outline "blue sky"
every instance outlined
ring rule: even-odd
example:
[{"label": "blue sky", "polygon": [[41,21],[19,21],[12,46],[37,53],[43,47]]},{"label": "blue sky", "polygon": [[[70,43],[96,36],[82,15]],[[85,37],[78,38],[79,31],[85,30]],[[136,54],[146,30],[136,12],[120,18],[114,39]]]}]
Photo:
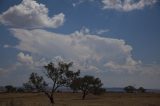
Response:
[{"label": "blue sky", "polygon": [[41,73],[39,68],[48,61],[58,58],[66,60],[70,60],[75,62],[77,68],[81,69],[83,75],[90,74],[101,78],[105,87],[121,87],[129,85],[142,86],[149,88],[160,88],[160,54],[159,42],[160,40],[160,11],[160,3],[156,0],[134,0],[136,1],[128,0],[51,0],[2,0],[0,3],[0,57],[0,85],[12,84],[15,85],[20,85],[27,79],[29,74],[34,71]]}]

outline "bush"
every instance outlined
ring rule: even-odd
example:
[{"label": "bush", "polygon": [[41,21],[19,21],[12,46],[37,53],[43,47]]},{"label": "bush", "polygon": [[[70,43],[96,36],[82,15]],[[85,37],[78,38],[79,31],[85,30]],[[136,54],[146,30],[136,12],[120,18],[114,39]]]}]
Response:
[{"label": "bush", "polygon": [[136,88],[132,86],[128,86],[123,89],[128,93],[132,93],[136,91]]},{"label": "bush", "polygon": [[138,92],[145,93],[146,91],[147,90],[142,87],[139,87],[138,90]]},{"label": "bush", "polygon": [[8,92],[16,92],[16,88],[11,85],[7,85],[5,86],[6,92],[10,93]]},{"label": "bush", "polygon": [[86,75],[86,76],[78,78],[74,80],[73,81],[70,86],[71,88],[72,89],[77,90],[78,92],[78,90],[82,91],[83,95],[82,94],[82,99],[85,99],[86,95],[89,95],[87,94],[91,93],[95,95],[99,95],[105,92],[105,90],[106,89],[102,88],[102,84],[103,85],[100,79],[99,78],[95,78],[92,76],[90,76]]}]

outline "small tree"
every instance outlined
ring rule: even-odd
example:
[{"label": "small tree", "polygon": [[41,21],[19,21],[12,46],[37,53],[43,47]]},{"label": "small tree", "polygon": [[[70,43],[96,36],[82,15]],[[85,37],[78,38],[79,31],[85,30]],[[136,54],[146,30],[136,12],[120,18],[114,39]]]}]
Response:
[{"label": "small tree", "polygon": [[51,62],[52,63],[48,63],[50,64],[44,66],[45,70],[45,75],[53,82],[52,86],[51,91],[47,89],[48,84],[45,82],[42,76],[38,76],[38,74],[36,73],[32,73],[30,76],[28,83],[25,84],[30,85],[31,88],[32,86],[32,88],[45,93],[49,99],[52,104],[56,103],[54,101],[54,94],[57,90],[60,87],[64,86],[68,86],[72,81],[75,76],[79,75],[80,71],[74,72],[70,70],[70,66],[71,67],[73,63],[72,62],[68,63],[63,62],[59,62],[56,64],[55,64]]},{"label": "small tree", "polygon": [[75,79],[72,83],[71,85],[74,89],[79,90],[81,90],[83,94],[82,97],[83,101],[85,99],[86,95],[88,95],[90,93],[96,94],[100,94],[101,91],[101,94],[103,90],[104,92],[104,88],[102,91],[102,88],[101,88],[103,84],[101,82],[99,78],[95,78],[92,76],[83,76],[85,77]]},{"label": "small tree", "polygon": [[[23,84],[24,90],[26,92],[32,92],[34,90],[30,83],[28,82]],[[29,77],[29,79],[30,79],[30,78]]]},{"label": "small tree", "polygon": [[35,90],[39,92],[46,92],[46,88],[48,85],[44,80],[42,76],[40,76],[36,73],[31,73],[29,79],[29,81],[28,82],[23,84],[26,89],[34,91],[32,90]]},{"label": "small tree", "polygon": [[138,92],[145,93],[146,91],[147,90],[142,87],[139,87],[138,90]]},{"label": "small tree", "polygon": [[16,88],[11,85],[7,85],[5,86],[6,92],[16,92]]},{"label": "small tree", "polygon": [[79,69],[76,73],[72,73],[70,74],[71,78],[71,80],[68,84],[68,88],[69,87],[73,90],[73,94],[74,93],[78,92],[79,88],[78,89],[79,85],[79,81],[78,83],[79,80],[78,79],[80,74],[80,70]]},{"label": "small tree", "polygon": [[71,82],[69,87],[73,90],[73,94],[74,93],[78,92],[80,86],[81,80],[80,78],[76,78]]},{"label": "small tree", "polygon": [[22,88],[17,88],[16,92],[20,93],[24,93],[24,89]]},{"label": "small tree", "polygon": [[93,76],[84,76],[83,78],[79,78],[80,82],[79,90],[80,89],[81,90],[83,94],[82,99],[84,100],[86,96],[86,94],[87,96],[89,92],[91,92],[93,86],[93,82],[94,78]]},{"label": "small tree", "polygon": [[93,82],[93,84],[92,91],[94,95],[99,95],[105,92],[106,91],[103,87],[102,89],[102,86],[103,85],[100,79],[99,78],[95,78]]},{"label": "small tree", "polygon": [[136,91],[136,88],[132,86],[128,86],[123,89],[128,93],[132,93]]}]

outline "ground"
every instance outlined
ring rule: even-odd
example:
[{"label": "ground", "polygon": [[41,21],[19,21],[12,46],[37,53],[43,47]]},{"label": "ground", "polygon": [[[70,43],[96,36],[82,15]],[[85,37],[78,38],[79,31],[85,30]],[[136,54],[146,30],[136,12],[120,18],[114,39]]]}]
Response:
[{"label": "ground", "polygon": [[[56,93],[55,96],[55,100],[56,104],[53,106],[160,106],[160,94],[148,93],[143,93],[132,94],[126,93],[106,93],[100,96],[88,95],[87,96],[85,100],[81,100],[81,96],[83,96],[79,93]],[[48,99],[44,94],[40,93],[1,93],[0,96],[0,106],[50,106],[49,100]]]}]

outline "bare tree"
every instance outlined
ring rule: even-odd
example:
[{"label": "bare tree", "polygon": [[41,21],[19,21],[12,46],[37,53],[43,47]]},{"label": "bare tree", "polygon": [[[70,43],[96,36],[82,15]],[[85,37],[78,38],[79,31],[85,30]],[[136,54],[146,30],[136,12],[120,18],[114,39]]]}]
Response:
[{"label": "bare tree", "polygon": [[70,70],[70,66],[71,67],[73,63],[72,62],[66,63],[61,61],[56,64],[52,63],[52,62],[44,66],[45,70],[45,74],[52,82],[52,86],[51,90],[48,90],[47,87],[48,85],[44,80],[42,76],[38,76],[38,74],[36,73],[32,73],[30,76],[29,80],[27,84],[30,85],[31,85],[32,88],[45,93],[45,94],[49,99],[52,104],[54,104],[55,103],[54,98],[54,94],[57,90],[58,88],[63,86],[67,86],[72,82],[73,78],[77,76],[78,74],[79,76],[80,71],[74,72]]}]

